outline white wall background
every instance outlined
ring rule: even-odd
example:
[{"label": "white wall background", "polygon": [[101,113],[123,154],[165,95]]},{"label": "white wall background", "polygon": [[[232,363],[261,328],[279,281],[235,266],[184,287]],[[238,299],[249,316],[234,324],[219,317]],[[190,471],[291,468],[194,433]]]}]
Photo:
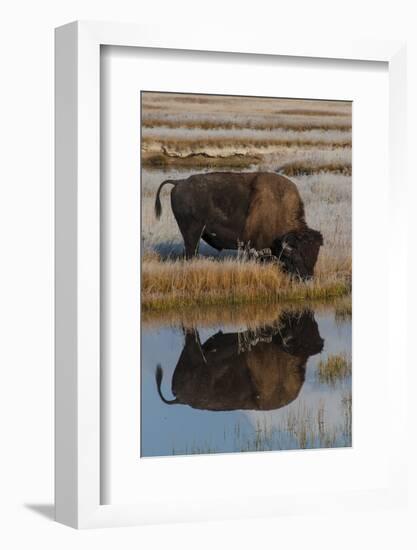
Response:
[{"label": "white wall background", "polygon": [[[145,548],[165,545],[171,548],[258,548],[274,546],[297,548],[344,549],[359,547],[415,549],[417,540],[414,526],[417,489],[413,472],[409,483],[413,490],[410,509],[348,516],[325,516],[289,517],[259,521],[150,527],[78,532],[52,522],[53,482],[53,28],[75,19],[105,20],[173,24],[183,33],[190,25],[209,24],[215,29],[217,21],[246,26],[249,33],[263,32],[333,36],[396,38],[408,40],[409,151],[408,162],[410,189],[406,201],[412,214],[410,228],[416,237],[413,212],[417,194],[413,182],[413,163],[416,151],[417,39],[412,0],[347,2],[296,0],[289,2],[258,0],[254,2],[214,0],[203,2],[180,0],[141,3],[137,0],[10,0],[0,8],[0,128],[1,150],[0,175],[0,366],[1,370],[0,393],[0,545],[4,548],[87,548],[93,545],[102,548]],[[410,403],[410,460],[415,459],[415,404]],[[416,271],[413,248],[410,252],[410,285]],[[410,356],[414,339],[411,307],[409,318]],[[410,398],[417,378],[410,360]],[[410,294],[410,305],[416,295],[414,289]]]}]

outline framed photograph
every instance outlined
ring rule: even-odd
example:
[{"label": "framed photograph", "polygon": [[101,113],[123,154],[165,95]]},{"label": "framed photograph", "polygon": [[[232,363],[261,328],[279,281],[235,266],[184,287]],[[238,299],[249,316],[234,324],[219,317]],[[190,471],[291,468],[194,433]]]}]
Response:
[{"label": "framed photograph", "polygon": [[142,235],[141,444],[141,457],[239,452],[352,447],[351,273],[352,101],[297,99],[142,91],[141,96],[141,181]]},{"label": "framed photograph", "polygon": [[318,510],[400,506],[406,491],[404,439],[406,371],[404,318],[406,294],[398,294],[398,279],[405,280],[404,162],[405,138],[405,45],[397,42],[377,41],[344,43],[294,42],[258,35],[249,38],[238,30],[213,36],[206,28],[184,35],[169,29],[116,24],[75,22],[56,29],[56,520],[77,528],[177,521],[265,516]]}]

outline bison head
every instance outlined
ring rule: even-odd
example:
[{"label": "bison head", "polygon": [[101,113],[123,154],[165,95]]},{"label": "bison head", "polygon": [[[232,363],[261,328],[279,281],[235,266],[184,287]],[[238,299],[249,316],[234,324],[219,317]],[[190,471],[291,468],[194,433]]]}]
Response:
[{"label": "bison head", "polygon": [[288,232],[281,237],[274,240],[271,248],[272,252],[279,260],[285,272],[292,274],[297,275],[304,280],[312,277],[317,259],[320,247],[323,243],[323,239],[322,234],[318,231],[310,229],[301,230]]}]

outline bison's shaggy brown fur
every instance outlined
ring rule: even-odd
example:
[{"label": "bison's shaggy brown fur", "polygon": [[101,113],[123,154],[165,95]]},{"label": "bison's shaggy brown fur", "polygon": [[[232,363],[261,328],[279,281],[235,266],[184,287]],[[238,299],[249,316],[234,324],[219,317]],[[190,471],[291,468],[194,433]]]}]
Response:
[{"label": "bison's shaggy brown fur", "polygon": [[295,184],[283,176],[271,173],[260,173],[251,182],[251,190],[246,221],[243,231],[242,240],[246,242],[250,241],[251,245],[257,250],[270,247],[274,239],[292,231],[303,230],[307,228],[304,215],[304,205]]}]

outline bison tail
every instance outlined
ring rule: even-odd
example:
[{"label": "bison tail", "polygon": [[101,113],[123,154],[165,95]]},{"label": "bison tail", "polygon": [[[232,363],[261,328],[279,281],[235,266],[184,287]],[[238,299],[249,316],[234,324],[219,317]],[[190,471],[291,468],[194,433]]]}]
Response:
[{"label": "bison tail", "polygon": [[178,180],[164,180],[160,185],[157,191],[155,202],[155,214],[157,219],[159,219],[161,215],[162,211],[162,207],[160,199],[160,194],[161,190],[164,185],[169,183],[170,184],[176,185],[178,182]]},{"label": "bison tail", "polygon": [[155,377],[157,388],[158,393],[161,399],[164,403],[169,404],[169,405],[178,403],[178,399],[176,398],[172,400],[167,400],[163,395],[161,390],[161,386],[163,375],[163,371],[160,365],[158,363],[156,370]]}]

